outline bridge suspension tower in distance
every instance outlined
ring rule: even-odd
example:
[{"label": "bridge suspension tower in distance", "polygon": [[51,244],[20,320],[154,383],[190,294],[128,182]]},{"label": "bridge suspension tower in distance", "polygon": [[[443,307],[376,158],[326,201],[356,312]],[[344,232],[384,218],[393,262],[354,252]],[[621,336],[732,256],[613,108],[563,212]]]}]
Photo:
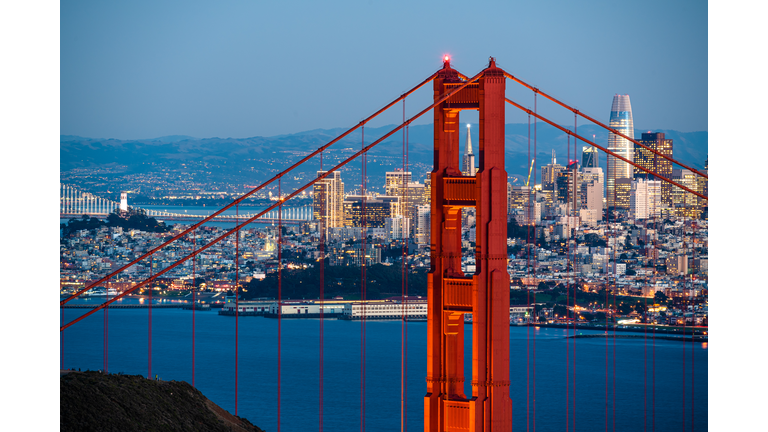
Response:
[{"label": "bridge suspension tower in distance", "polygon": [[[508,431],[512,429],[512,402],[509,396],[509,292],[510,279],[507,270],[507,174],[505,170],[505,75],[491,57],[489,65],[477,81],[466,86],[453,96],[434,108],[434,168],[431,174],[432,189],[431,228],[431,266],[428,278],[428,344],[427,393],[425,397],[425,432],[473,431]],[[463,176],[460,167],[459,112],[466,109],[479,110],[479,170],[474,177]],[[476,273],[465,276],[461,269],[462,210],[466,207],[476,209]],[[434,81],[434,97],[436,101],[452,90],[464,84],[463,76],[450,67],[450,59],[446,57],[443,68]],[[464,394],[464,316],[472,312],[472,395]]]}]

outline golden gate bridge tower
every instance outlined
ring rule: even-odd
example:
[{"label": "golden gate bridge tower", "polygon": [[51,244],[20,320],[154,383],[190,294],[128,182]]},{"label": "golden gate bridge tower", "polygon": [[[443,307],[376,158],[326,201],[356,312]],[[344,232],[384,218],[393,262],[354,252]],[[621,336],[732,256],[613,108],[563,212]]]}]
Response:
[{"label": "golden gate bridge tower", "polygon": [[[497,67],[493,57],[487,67],[470,79],[452,68],[446,55],[441,69],[367,118],[235,200],[180,232],[174,233],[149,250],[138,252],[132,261],[87,284],[60,302],[61,307],[137,264],[146,265],[151,269],[154,255],[176,241],[191,241],[191,252],[155,272],[150,271],[147,278],[70,321],[61,324],[62,370],[64,366],[64,330],[102,309],[104,314],[104,370],[108,372],[108,307],[116,301],[152,283],[164,275],[216,245],[221,250],[227,244],[234,246],[234,257],[240,256],[240,232],[252,223],[276,216],[279,234],[286,222],[284,203],[358,158],[363,161],[361,186],[366,183],[366,153],[403,128],[403,173],[407,165],[407,128],[414,120],[432,110],[434,118],[434,166],[431,174],[431,230],[430,270],[428,276],[427,371],[424,404],[424,432],[499,432],[512,430],[512,402],[510,396],[510,330],[509,326],[510,278],[507,269],[507,174],[505,170],[505,103],[527,113],[529,121],[533,117],[607,154],[705,201],[707,196],[576,134],[577,118],[581,117],[706,180],[707,175],[633,139],[564,103]],[[403,123],[369,144],[362,140],[360,149],[302,186],[295,189],[256,214],[242,214],[238,208],[244,200],[271,185],[282,188],[282,177],[317,156],[322,157],[325,150],[402,100],[403,104]],[[460,167],[459,116],[462,110],[479,110],[479,170],[473,175],[463,175]],[[476,210],[475,273],[464,274],[461,267],[462,211],[466,208]],[[407,320],[407,277],[404,247],[401,346],[401,430],[407,430],[407,348],[405,324]],[[574,128],[570,130],[539,114],[535,108],[538,95],[574,113]],[[360,281],[362,297],[360,423],[361,431],[365,431],[365,260],[362,260]],[[233,206],[236,226],[201,245],[196,242],[197,231],[204,223],[233,216],[221,214]],[[431,81],[434,92],[432,105],[405,119],[405,98]],[[62,185],[61,214],[83,210],[81,203],[92,204],[94,197]],[[534,92],[534,111],[504,96],[507,78]],[[277,431],[281,431],[281,320],[282,312],[277,313]],[[472,314],[472,361],[471,378],[464,375],[465,314]],[[323,431],[323,316],[321,312],[319,331],[319,431]],[[148,303],[147,378],[152,376],[152,300]],[[238,316],[235,312],[235,415],[238,415]],[[282,305],[282,241],[280,237],[277,257],[278,305]],[[574,419],[575,389],[566,387],[566,392],[573,392],[574,397],[566,400],[566,430]],[[192,385],[195,378],[195,315],[192,307]],[[240,275],[235,262],[235,310],[239,311]],[[321,263],[318,301],[325,301],[323,276]],[[606,431],[608,422],[607,357],[606,353]],[[465,394],[466,379],[471,379],[471,394]],[[535,429],[535,376],[534,372],[533,424]],[[528,162],[535,166],[536,136],[534,123],[534,159]],[[571,355],[570,360],[575,384],[575,363]],[[192,280],[195,280],[195,261],[192,261]],[[222,242],[234,234],[236,241]]]},{"label": "golden gate bridge tower", "polygon": [[[428,278],[428,346],[427,391],[425,398],[424,432],[512,430],[512,404],[509,394],[509,276],[507,270],[507,207],[504,141],[505,123],[505,75],[492,58],[482,77],[468,86],[446,57],[443,68],[433,82],[435,102],[454,89],[464,85],[454,96],[434,108],[434,168],[431,174],[432,190],[431,203],[431,266]],[[459,161],[460,152],[458,127],[460,110],[479,110],[479,170],[474,177],[462,176]],[[477,225],[476,255],[477,271],[471,275],[463,274],[461,268],[461,216],[463,208],[475,208]],[[472,395],[464,395],[464,316],[467,312],[472,314]]]}]

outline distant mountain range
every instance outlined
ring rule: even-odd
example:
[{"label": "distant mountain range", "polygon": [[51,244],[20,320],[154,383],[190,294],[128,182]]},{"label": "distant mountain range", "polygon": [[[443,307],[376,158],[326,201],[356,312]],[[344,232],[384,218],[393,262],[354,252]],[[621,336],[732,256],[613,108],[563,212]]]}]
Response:
[{"label": "distant mountain range", "polygon": [[[163,165],[173,169],[187,163],[207,163],[213,166],[225,166],[231,170],[251,168],[251,177],[261,163],[269,164],[273,172],[281,166],[285,167],[335,138],[346,130],[342,128],[319,129],[292,134],[267,137],[235,138],[198,138],[176,135],[152,139],[133,140],[99,139],[62,135],[60,145],[60,170],[64,172],[77,168],[91,168],[113,165],[126,165],[130,171],[147,171]],[[670,130],[662,130],[673,142],[673,157],[698,169],[703,169],[708,151],[708,132],[681,132]],[[508,174],[524,182],[528,172],[528,149],[529,137],[527,124],[506,124],[506,162]],[[409,127],[409,162],[416,178],[421,178],[432,165],[433,155],[433,125],[418,125]],[[538,123],[536,130],[537,167],[550,163],[554,148],[559,163],[565,164],[568,154],[568,135],[546,124]],[[403,133],[399,131],[370,151],[368,172],[373,177],[383,176],[384,172],[401,166]],[[361,133],[359,129],[332,146],[325,166],[351,154],[361,148]],[[586,125],[578,127],[579,135],[591,139],[594,133],[597,145],[607,146],[608,132],[596,126]],[[365,145],[369,144],[395,127],[365,128]],[[473,147],[477,155],[479,139],[476,124],[472,129]],[[461,152],[465,151],[466,129],[460,131]],[[605,167],[606,160],[605,153],[599,156],[600,165]],[[532,126],[530,144],[533,153],[534,142]],[[639,138],[642,131],[636,130],[635,137]],[[577,145],[580,155],[583,142]],[[370,166],[372,158],[379,161]],[[312,165],[308,170],[314,170],[319,167]],[[353,164],[352,171],[360,164]],[[569,143],[573,150],[573,140]]]}]

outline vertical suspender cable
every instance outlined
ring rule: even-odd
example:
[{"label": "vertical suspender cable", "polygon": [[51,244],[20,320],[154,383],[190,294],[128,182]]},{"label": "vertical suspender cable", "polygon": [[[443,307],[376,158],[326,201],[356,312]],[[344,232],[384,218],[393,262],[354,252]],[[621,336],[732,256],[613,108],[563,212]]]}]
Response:
[{"label": "vertical suspender cable", "polygon": [[[571,414],[573,417],[573,430],[576,431],[576,338],[574,337],[572,347],[571,360],[573,363],[573,372],[570,377],[573,377],[573,383],[570,388],[573,392]],[[570,273],[573,277],[573,309],[576,314],[576,252],[575,249],[571,255],[571,271]],[[573,204],[574,222],[579,215],[580,202],[577,209],[576,192],[577,185],[576,180],[578,176],[574,169],[573,178]],[[573,140],[573,159],[576,163],[578,168],[579,158],[576,143],[576,138],[574,135]],[[575,113],[573,116],[573,134],[578,133],[578,117]],[[573,335],[576,336],[576,327],[574,318]],[[576,234],[574,231],[574,249],[576,246],[575,240]],[[581,186],[578,190],[581,191]]]},{"label": "vertical suspender cable", "polygon": [[[686,318],[687,300],[685,294],[685,276],[683,279],[683,292],[682,301],[683,307],[682,316],[683,326],[682,330],[683,346],[682,353],[683,355],[682,370],[682,430],[685,431],[685,410],[686,406],[685,399],[685,391],[686,393],[685,384],[685,361],[686,357],[685,353],[686,349],[685,339],[686,323]],[[685,258],[687,261],[687,254],[685,240],[685,215],[683,218],[682,230],[683,246],[683,250],[685,254]]]},{"label": "vertical suspender cable", "polygon": [[[643,397],[644,405],[644,416],[643,431],[647,432],[647,331],[649,323],[648,322],[648,299],[647,294],[644,294],[645,307],[643,312],[644,332],[644,399]],[[648,244],[647,225],[643,221],[644,231],[644,235],[643,254],[645,258],[644,261],[647,262],[646,245]],[[650,293],[650,289],[648,287],[648,293]]]},{"label": "vertical suspender cable", "polygon": [[[192,260],[193,273],[192,288],[192,386],[195,387],[195,323],[195,310],[197,306],[196,301],[196,265],[197,255]],[[193,232],[193,252],[196,251],[196,229]]]},{"label": "vertical suspender cable", "polygon": [[[403,376],[404,384],[404,404],[403,411],[404,409],[403,419],[406,432],[407,430],[407,391],[408,363],[407,365],[408,357],[408,329],[407,320],[403,323],[405,328],[403,345],[404,347],[404,353],[403,357],[404,367],[404,372]],[[405,269],[404,287],[405,289],[405,300],[404,304],[407,312],[408,308],[408,302],[409,288],[407,259],[406,258],[404,270]],[[405,151],[406,169],[409,169],[409,129],[410,125],[406,125],[406,138]]]},{"label": "vertical suspender cable", "polygon": [[[150,284],[149,287],[148,310],[148,379],[151,379],[152,353],[152,298],[153,284]],[[152,276],[153,256],[154,255],[150,255],[150,277]]]},{"label": "vertical suspender cable", "polygon": [[[319,407],[319,431],[323,432],[323,394],[324,372],[324,273],[325,251],[325,235],[327,219],[320,218],[321,223],[320,227],[319,252],[320,257],[319,270],[319,301],[320,305],[319,316]],[[320,204],[327,218],[328,193],[328,189],[326,185],[325,202]],[[323,171],[323,151],[320,154],[320,170]]]},{"label": "vertical suspender cable", "polygon": [[[566,280],[566,309],[565,313],[566,327],[566,395],[565,402],[566,406],[565,413],[566,424],[565,431],[569,430],[570,419],[569,412],[570,401],[569,396],[569,376],[570,364],[569,360],[570,344],[570,329],[569,318],[569,311],[570,301],[569,303],[570,288],[568,268],[570,265],[571,246],[570,237],[570,218],[572,215],[571,210],[566,212],[566,218],[569,235],[566,238],[567,245],[565,274]],[[570,153],[570,135],[567,133],[567,152],[566,175],[570,175],[568,168],[571,160]],[[572,191],[568,190],[566,194],[566,210],[569,210],[571,198]],[[552,193],[556,197],[558,193]],[[575,177],[574,179],[574,188],[575,186]],[[569,185],[567,181],[566,187]],[[556,184],[554,189],[557,189]],[[554,196],[552,201],[555,201]]]},{"label": "vertical suspender cable", "polygon": [[[406,401],[405,396],[406,383],[405,378],[405,368],[406,362],[405,358],[406,332],[406,313],[407,303],[405,291],[405,285],[407,276],[405,264],[406,258],[406,247],[404,242],[401,255],[401,396],[400,406],[401,414],[401,432],[406,431],[405,414]],[[403,129],[402,163],[404,174],[406,171],[406,130]],[[405,100],[403,100],[402,108],[403,116],[403,122],[405,122]],[[401,192],[401,196],[405,195],[404,187]]]},{"label": "vertical suspender cable", "polygon": [[[535,432],[536,428],[536,342],[536,333],[537,327],[534,327],[533,338],[533,363],[532,367],[533,379],[533,418],[532,422],[533,426],[533,431]],[[536,297],[536,290],[538,286],[536,276],[536,269],[538,260],[536,238],[536,229],[534,229],[534,248],[533,267],[534,285],[533,300],[535,313]],[[536,166],[537,156],[537,119],[534,117],[534,151],[533,155],[534,167]],[[536,196],[535,187],[537,174],[535,168],[533,173],[534,179],[534,203],[536,203]],[[534,92],[534,112],[537,113],[537,92]],[[536,227],[534,219],[534,227]]]},{"label": "vertical suspender cable", "polygon": [[[608,432],[608,314],[611,310],[608,301],[608,289],[610,286],[610,280],[606,277],[605,288],[605,302],[603,305],[603,309],[605,312],[605,432]],[[609,231],[605,234],[606,245],[611,234],[610,232],[611,226],[610,216],[611,212],[610,208],[607,208],[605,212],[605,223]],[[608,173],[609,178],[611,174],[609,170]],[[611,312],[611,319],[613,319],[613,315]],[[610,272],[609,269],[606,274]]]},{"label": "vertical suspender cable", "polygon": [[[62,330],[60,333],[60,369],[64,370],[64,333]],[[65,321],[64,320],[64,308],[60,306],[60,313],[61,325],[63,325]]]},{"label": "vertical suspender cable", "polygon": [[[612,430],[615,432],[616,412],[616,402],[616,326],[617,328],[616,315],[617,309],[616,305],[617,287],[617,264],[616,260],[617,238],[617,230],[614,228],[613,232],[614,236],[613,248],[612,252],[613,256],[613,292],[614,298],[612,311],[613,323],[613,357],[612,404]],[[616,211],[616,188],[614,187],[614,193],[613,200],[615,213],[614,224],[615,225],[618,218],[618,211]],[[615,176],[614,178],[614,184],[615,186]]]},{"label": "vertical suspender cable", "polygon": [[[530,382],[531,354],[530,350],[531,318],[535,319],[535,315],[531,306],[530,289],[527,287],[527,302],[529,310],[529,316],[526,328],[527,334],[526,376],[526,432],[530,430]],[[531,194],[529,189],[525,202],[526,204],[526,230],[527,234],[526,239],[526,282],[530,285],[531,249],[531,240],[530,231],[533,209],[531,200],[533,195]],[[528,113],[528,166],[531,166],[531,117]],[[535,236],[535,228],[534,230],[534,238]]]},{"label": "vertical suspender cable", "polygon": [[[652,345],[652,418],[652,432],[655,432],[655,346],[656,324],[655,322],[653,326]],[[655,288],[657,267],[657,260],[656,256],[657,252],[656,247],[656,241],[658,237],[657,214],[654,212],[654,234],[652,250],[653,268],[654,298],[655,298],[655,294],[656,286]],[[654,157],[654,165],[655,163],[655,155]],[[661,189],[659,193],[661,196]],[[658,315],[658,309],[656,313]],[[655,299],[654,303],[655,306]]]},{"label": "vertical suspender cable", "polygon": [[278,209],[278,293],[277,312],[278,334],[278,349],[277,358],[278,362],[277,369],[277,432],[281,430],[280,426],[281,408],[281,326],[282,304],[282,205],[283,199],[281,189],[281,177],[278,180],[278,198],[279,202]]},{"label": "vertical suspender cable", "polygon": [[[366,311],[367,307],[366,298],[366,224],[366,188],[366,163],[367,153],[363,153],[361,156],[361,215],[360,223],[361,229],[361,248],[360,252],[361,278],[361,304],[362,308],[361,323],[361,349],[360,384],[360,431],[364,432],[365,428],[365,351]],[[364,125],[361,128],[361,148],[365,148],[364,141]]]},{"label": "vertical suspender cable", "polygon": [[[104,353],[104,362],[103,369],[105,373],[108,373],[108,323],[109,325],[108,315],[109,305],[102,310],[104,310],[103,317],[104,322],[103,327],[103,335],[104,339],[103,343]],[[109,291],[108,284],[105,284],[107,295],[107,300],[109,300]]]},{"label": "vertical suspender cable", "polygon": [[[695,340],[696,333],[694,331],[692,335],[691,354],[691,431],[693,432],[694,428],[694,362]],[[692,220],[692,237],[693,251],[692,256],[693,260],[693,264],[695,264],[696,244],[696,221]],[[691,276],[691,293],[692,301],[695,300],[694,291],[694,284],[695,276],[692,269]],[[696,326],[695,304],[694,304],[692,314],[692,323],[695,328]],[[700,268],[700,264],[694,268],[699,269]]]},{"label": "vertical suspender cable", "polygon": [[[238,229],[235,234],[235,303],[235,415],[238,415],[238,389],[239,367],[239,297],[240,293],[239,288],[239,244],[240,232]],[[239,203],[236,207],[236,216],[235,221],[237,227],[239,224]]]}]

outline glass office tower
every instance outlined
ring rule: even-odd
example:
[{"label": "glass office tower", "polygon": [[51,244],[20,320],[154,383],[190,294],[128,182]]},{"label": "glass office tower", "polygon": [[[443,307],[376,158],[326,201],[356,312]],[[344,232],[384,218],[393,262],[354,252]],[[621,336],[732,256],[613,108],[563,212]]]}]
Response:
[{"label": "glass office tower", "polygon": [[[620,95],[616,94],[613,99],[609,125],[610,127],[627,136],[634,139],[634,134],[633,119],[629,95]],[[608,169],[606,181],[607,187],[606,195],[608,207],[614,207],[615,185],[616,180],[621,179],[632,179],[634,174],[633,166],[628,163],[609,155],[607,158],[607,169]],[[630,141],[615,134],[609,132],[608,149],[616,154],[621,156],[630,161],[634,161],[634,144]]]}]

